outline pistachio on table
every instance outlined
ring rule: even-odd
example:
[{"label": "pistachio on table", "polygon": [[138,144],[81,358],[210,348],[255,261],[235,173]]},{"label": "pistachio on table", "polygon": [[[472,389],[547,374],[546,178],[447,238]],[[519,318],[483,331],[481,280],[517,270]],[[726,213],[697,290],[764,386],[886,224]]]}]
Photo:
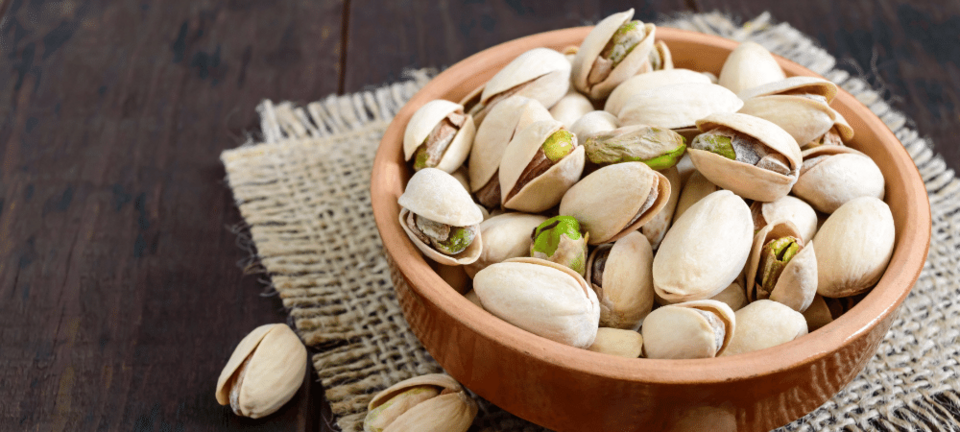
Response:
[{"label": "pistachio on table", "polygon": [[644,321],[642,329],[644,355],[648,358],[665,359],[685,359],[708,358],[719,356],[727,349],[738,326],[736,314],[726,304],[713,300],[699,300],[663,306],[650,313]]},{"label": "pistachio on table", "polygon": [[575,218],[568,216],[556,216],[543,222],[533,230],[531,237],[530,256],[551,261],[570,268],[582,276],[586,275],[587,263],[587,248],[589,233],[582,232],[580,224]]},{"label": "pistachio on table", "polygon": [[436,168],[451,173],[458,169],[466,159],[474,140],[475,128],[472,116],[464,114],[463,106],[449,101],[435,100],[424,104],[411,118],[404,132],[404,148],[405,160],[414,159],[413,169]]},{"label": "pistachio on table", "polygon": [[405,190],[398,200],[401,210],[398,218],[401,226],[413,243],[429,258],[441,264],[450,265],[458,265],[469,264],[477,260],[482,250],[482,240],[478,226],[483,220],[483,215],[478,207],[473,202],[468,193],[456,179],[441,170],[433,168],[426,168],[414,174],[409,181]]},{"label": "pistachio on table", "polygon": [[587,281],[596,293],[601,308],[600,325],[606,327],[637,330],[646,316],[651,312],[654,301],[654,294],[651,270],[653,258],[653,251],[646,237],[638,232],[633,231],[611,244],[607,243],[596,248],[590,255],[587,267]]},{"label": "pistachio on table", "polygon": [[605,99],[616,86],[650,66],[650,54],[654,47],[655,29],[654,24],[645,24],[637,20],[631,21],[633,9],[624,12],[613,14],[598,23],[583,41],[573,61],[572,78],[574,86],[581,92],[596,100]]},{"label": "pistachio on table", "polygon": [[671,130],[643,125],[631,125],[605,132],[598,133],[586,139],[583,145],[588,159],[594,164],[603,165],[632,161],[643,162],[655,170],[663,170],[674,166],[684,154],[686,147],[686,140],[679,134]]},{"label": "pistachio on table", "polygon": [[363,423],[364,432],[446,431],[455,432],[463,432],[468,431],[479,409],[476,403],[452,377],[442,374],[429,374],[402,381],[378,393],[368,404],[368,412]]}]

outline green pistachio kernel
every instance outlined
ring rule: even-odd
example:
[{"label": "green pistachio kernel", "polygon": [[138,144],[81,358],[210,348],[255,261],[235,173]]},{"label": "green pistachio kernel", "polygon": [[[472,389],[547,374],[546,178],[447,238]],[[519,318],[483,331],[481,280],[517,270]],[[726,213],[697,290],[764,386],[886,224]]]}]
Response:
[{"label": "green pistachio kernel", "polygon": [[587,139],[584,146],[587,157],[590,161],[598,165],[605,165],[622,162],[639,161],[643,162],[655,170],[666,169],[676,164],[682,156],[686,149],[686,140],[679,134],[669,129],[664,129],[641,125],[633,125],[616,129],[612,131],[598,134]]},{"label": "green pistachio kernel", "polygon": [[640,21],[634,20],[621,25],[612,37],[609,43],[609,52],[604,56],[612,62],[614,66],[620,63],[626,57],[627,57],[643,38],[644,30]]},{"label": "green pistachio kernel", "polygon": [[571,153],[574,149],[574,135],[569,131],[561,129],[549,136],[543,144],[542,147],[544,154],[547,158],[553,162],[556,162]]},{"label": "green pistachio kernel", "polygon": [[446,240],[442,241],[433,241],[436,248],[441,252],[450,255],[455,255],[462,252],[464,250],[473,242],[476,232],[470,227],[451,227],[450,233]]},{"label": "green pistachio kernel", "polygon": [[787,236],[768,242],[762,249],[761,254],[760,270],[757,276],[757,281],[760,285],[760,296],[757,298],[767,298],[775,286],[784,268],[799,251],[800,247],[796,238]]},{"label": "green pistachio kernel", "polygon": [[657,157],[642,161],[652,169],[657,170],[661,170],[669,168],[677,164],[685,152],[686,148],[686,144],[682,144],[670,152],[669,152]]},{"label": "green pistachio kernel", "polygon": [[415,154],[415,159],[413,167],[415,171],[418,171],[428,167],[430,167],[429,162],[430,157],[426,149],[426,144],[419,146]]},{"label": "green pistachio kernel", "polygon": [[706,134],[701,134],[694,139],[705,145],[703,145],[702,149],[722,156],[732,160],[736,160],[736,154],[733,148],[730,137],[724,135]]},{"label": "green pistachio kernel", "polygon": [[574,217],[561,215],[549,219],[540,224],[534,231],[533,236],[534,243],[531,250],[550,256],[554,256],[559,246],[561,237],[565,236],[573,240],[579,240],[582,236],[580,230],[580,224]]}]

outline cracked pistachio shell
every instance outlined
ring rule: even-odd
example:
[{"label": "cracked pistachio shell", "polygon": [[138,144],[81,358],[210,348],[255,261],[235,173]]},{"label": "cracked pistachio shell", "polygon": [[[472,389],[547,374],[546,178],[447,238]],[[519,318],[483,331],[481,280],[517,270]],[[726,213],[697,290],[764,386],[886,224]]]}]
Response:
[{"label": "cracked pistachio shell", "polygon": [[614,115],[618,115],[625,104],[634,94],[647,90],[671,85],[696,83],[707,84],[711,83],[708,77],[700,73],[686,69],[671,69],[650,72],[634,76],[628,79],[615,88],[605,102],[604,110]]},{"label": "cracked pistachio shell", "polygon": [[510,194],[520,178],[543,144],[552,134],[564,128],[561,122],[552,120],[534,122],[517,133],[504,151],[498,174],[502,193],[502,207],[532,213],[540,212],[555,206],[561,199],[566,191],[580,179],[585,161],[584,150],[581,145],[577,145],[572,152],[554,164],[545,172],[528,182],[519,192],[512,196]]},{"label": "cracked pistachio shell", "polygon": [[736,93],[740,93],[751,88],[785,79],[786,77],[782,69],[768,50],[759,44],[752,42],[743,42],[727,58],[721,70],[718,81],[720,85]]},{"label": "cracked pistachio shell", "polygon": [[783,304],[801,313],[809,307],[817,291],[817,260],[814,248],[814,243],[810,241],[805,243],[797,227],[791,221],[779,221],[768,225],[759,231],[754,238],[754,242],[747,268],[746,278],[748,298],[752,301],[759,299],[760,284],[756,281],[761,278],[763,270],[760,266],[762,250],[767,243],[787,236],[798,238],[800,250],[784,267],[773,289],[769,294],[769,299]]},{"label": "cracked pistachio shell", "polygon": [[494,315],[522,329],[545,338],[564,344],[580,348],[586,348],[593,344],[597,333],[600,309],[596,295],[581,276],[567,267],[548,261],[536,258],[513,258],[502,263],[494,264],[477,273],[474,282],[474,287],[484,308]]},{"label": "cracked pistachio shell", "polygon": [[654,46],[655,33],[656,27],[652,24],[643,24],[645,34],[642,40],[611,71],[609,75],[603,81],[591,85],[588,79],[595,62],[618,29],[633,18],[634,10],[630,10],[610,15],[595,26],[583,41],[573,61],[571,76],[574,87],[592,99],[599,100],[606,98],[615,87],[627,79],[641,72],[644,67],[649,68],[649,55]]},{"label": "cracked pistachio shell", "polygon": [[[647,223],[666,206],[670,193],[670,183],[664,175],[651,169],[643,162],[624,162],[603,167],[586,176],[567,191],[560,203],[559,214],[575,217],[589,234],[589,244],[594,245],[615,241]],[[643,206],[656,182],[658,194],[654,202],[641,216],[631,223]]]},{"label": "cracked pistachio shell", "polygon": [[476,403],[453,378],[443,374],[429,374],[405,380],[390,387],[376,395],[368,404],[368,412],[364,420],[364,432],[446,431],[453,432],[464,432],[468,430],[479,410]]},{"label": "cracked pistachio shell", "polygon": [[[846,202],[858,197],[872,197],[883,200],[884,195],[885,181],[882,172],[871,158],[851,148],[836,146],[822,146],[803,152],[804,165],[813,165],[810,169],[801,169],[801,174],[792,189],[792,193],[810,203],[816,210],[826,213],[832,213]],[[825,157],[814,164],[811,164],[811,160],[817,157]]]},{"label": "cracked pistachio shell", "polygon": [[775,201],[767,203],[756,201],[751,205],[751,210],[754,214],[755,229],[760,230],[769,223],[783,220],[792,222],[797,229],[801,239],[805,242],[812,240],[817,231],[818,223],[818,218],[814,209],[806,202],[793,196],[787,195]]},{"label": "cracked pistachio shell", "polygon": [[[739,325],[734,311],[724,303],[712,300],[699,300],[663,306],[650,313],[644,321],[641,333],[643,337],[645,357],[661,359],[682,359],[711,358],[722,354],[727,348],[736,329]],[[711,313],[723,324],[721,344],[717,344],[717,337],[721,331],[699,311]]]},{"label": "cracked pistachio shell", "polygon": [[779,126],[793,137],[797,143],[807,143],[821,136],[833,127],[835,120],[835,112],[825,103],[800,96],[792,95],[773,95],[756,97],[746,100],[739,112],[767,120]]},{"label": "cracked pistachio shell", "polygon": [[711,182],[722,188],[730,190],[744,198],[766,202],[774,201],[788,194],[796,181],[796,173],[802,161],[798,144],[791,136],[778,126],[764,119],[740,113],[713,114],[696,122],[700,131],[705,132],[720,126],[725,126],[756,139],[774,151],[786,157],[792,175],[784,175],[738,161],[704,150],[688,148],[691,159],[698,170]]},{"label": "cracked pistachio shell", "polygon": [[673,216],[678,204],[681,190],[681,181],[679,172],[676,167],[672,167],[660,171],[670,183],[670,195],[664,208],[649,221],[640,228],[640,232],[647,238],[653,249],[657,249],[670,226]]},{"label": "cracked pistachio shell", "polygon": [[802,314],[781,303],[770,300],[757,300],[744,307],[736,312],[737,327],[729,344],[722,356],[729,356],[768,348],[792,341],[808,333],[806,321]]},{"label": "cracked pistachio shell", "polygon": [[708,195],[689,208],[666,234],[653,261],[653,277],[656,293],[669,302],[678,302],[711,298],[729,286],[739,275],[747,262],[753,242],[753,222],[749,207],[740,197],[727,190],[721,190]]},{"label": "cracked pistachio shell", "polygon": [[530,256],[547,260],[563,265],[572,269],[582,276],[586,274],[587,263],[588,239],[589,235],[583,232],[578,221],[574,218],[567,216],[555,216],[545,221],[533,230],[533,243],[530,249]]},{"label": "cracked pistachio shell", "polygon": [[659,68],[655,67],[651,64],[651,72],[674,69],[674,65],[672,57],[672,53],[664,41],[660,40],[655,42],[654,51],[651,55],[657,55],[660,60]]},{"label": "cracked pistachio shell", "polygon": [[[614,243],[602,245],[594,250],[588,261],[587,274],[587,281],[596,293],[601,307],[600,325],[606,327],[637,330],[643,320],[652,310],[654,299],[652,272],[653,251],[645,236],[637,232],[631,232]],[[602,272],[602,287],[594,283],[595,272],[599,270],[595,266],[596,257],[609,249]]]},{"label": "cracked pistachio shell", "polygon": [[473,192],[480,190],[491,180],[498,170],[505,149],[515,134],[533,122],[552,119],[548,110],[538,101],[521,96],[512,96],[505,99],[492,108],[487,115],[485,121],[477,129],[468,164],[470,176],[470,184]]},{"label": "cracked pistachio shell", "polygon": [[812,332],[828,324],[835,319],[823,297],[819,295],[815,295],[811,304],[803,313],[809,332]]},{"label": "cracked pistachio shell", "polygon": [[690,176],[684,183],[673,217],[673,224],[693,205],[705,197],[722,189],[708,180],[699,171],[693,170]]},{"label": "cracked pistachio shell", "polygon": [[854,138],[854,131],[853,129],[842,115],[838,111],[832,110],[836,118],[834,126],[836,127],[843,142],[848,142]]},{"label": "cracked pistachio shell", "polygon": [[298,336],[286,324],[269,324],[258,327],[240,341],[227,363],[218,380],[216,392],[217,401],[222,405],[230,405],[236,415],[253,418],[260,418],[275,412],[295,395],[303,381],[307,365],[307,351]]},{"label": "cracked pistachio shell", "polygon": [[513,212],[491,217],[481,223],[479,227],[481,237],[485,240],[483,249],[477,261],[464,267],[467,273],[471,278],[479,271],[493,264],[501,262],[511,258],[528,256],[532,242],[530,234],[535,228],[547,219],[545,216]]},{"label": "cracked pistachio shell", "polygon": [[[514,94],[537,100],[547,108],[551,107],[565,95],[569,89],[571,64],[563,54],[548,48],[535,48],[522,54],[509,63],[487,82],[482,91],[480,98],[480,104],[487,105],[492,98],[517,86],[525,85]],[[482,124],[483,118],[477,118],[477,123]]]},{"label": "cracked pistachio shell", "polygon": [[743,102],[731,91],[718,85],[702,83],[685,83],[652,88],[634,93],[623,105],[618,115],[621,125],[641,124],[671,129],[693,128],[698,120],[715,113],[734,113],[743,106]]},{"label": "cracked pistachio shell", "polygon": [[596,110],[587,113],[580,118],[576,120],[569,130],[576,135],[581,142],[602,133],[611,131],[620,127],[619,120],[611,114],[605,111]]},{"label": "cracked pistachio shell", "polygon": [[576,121],[588,113],[594,110],[592,102],[585,96],[571,88],[568,93],[549,110],[554,119],[563,123],[566,128],[570,129]]},{"label": "cracked pistachio shell", "polygon": [[599,327],[596,338],[593,344],[586,349],[592,351],[629,358],[637,358],[641,357],[643,348],[643,338],[640,333],[634,330],[628,330],[615,328]]},{"label": "cracked pistachio shell", "polygon": [[452,257],[436,251],[432,246],[424,243],[411,231],[405,220],[410,211],[432,221],[452,226],[461,227],[476,225],[483,221],[483,215],[479,208],[473,201],[469,194],[455,178],[440,169],[427,168],[415,173],[408,182],[405,190],[398,200],[398,204],[402,207],[399,217],[400,225],[417,248],[435,262],[446,265],[464,265],[476,261],[482,250],[482,236],[478,233],[473,242],[462,252]]},{"label": "cracked pistachio shell", "polygon": [[817,77],[799,76],[792,76],[779,81],[772,82],[746,89],[738,93],[738,97],[745,101],[751,98],[762,96],[786,94],[792,94],[796,95],[807,94],[823,96],[828,104],[833,101],[838,91],[836,84],[825,79]]},{"label": "cracked pistachio shell", "polygon": [[[708,299],[718,301],[727,304],[734,312],[749,304],[744,286],[740,276],[726,288],[718,294]],[[655,302],[659,305],[667,305],[676,303],[664,299],[655,293]]]},{"label": "cracked pistachio shell", "polygon": [[893,253],[895,238],[895,231],[893,217],[887,204],[875,197],[860,197],[847,202],[834,212],[821,227],[814,238],[817,248],[818,286],[817,291],[821,296],[833,298],[853,296],[869,290],[881,277]]},{"label": "cracked pistachio shell", "polygon": [[[446,100],[434,100],[425,104],[415,112],[408,123],[404,133],[404,154],[405,160],[409,161],[421,144],[425,141],[436,126],[450,114],[458,110],[463,111],[463,106]],[[451,173],[460,167],[470,153],[476,130],[472,116],[468,115],[453,140],[448,146],[436,168]]]}]

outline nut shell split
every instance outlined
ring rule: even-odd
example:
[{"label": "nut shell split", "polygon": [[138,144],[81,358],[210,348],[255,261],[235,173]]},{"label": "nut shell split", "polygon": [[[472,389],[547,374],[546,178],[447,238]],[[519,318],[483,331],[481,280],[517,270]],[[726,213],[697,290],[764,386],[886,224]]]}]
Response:
[{"label": "nut shell split", "polygon": [[600,325],[604,327],[637,330],[643,320],[652,310],[654,299],[652,272],[653,251],[645,236],[635,231],[621,238],[612,244],[601,245],[591,253],[587,267],[587,281],[597,294],[601,310]]},{"label": "nut shell split", "polygon": [[[405,130],[403,146],[405,160],[410,160],[419,148],[428,138],[437,126],[450,115],[458,112],[463,113],[463,106],[446,100],[433,100],[423,105],[411,118]],[[464,122],[448,145],[435,168],[452,173],[460,167],[470,153],[476,130],[473,117],[467,114]]]},{"label": "nut shell split", "polygon": [[479,103],[470,110],[474,114],[476,125],[481,125],[490,109],[505,97],[517,95],[537,100],[546,108],[550,108],[566,94],[570,85],[570,75],[571,65],[564,55],[554,50],[546,48],[535,48],[522,54],[508,64],[489,80],[481,92]]},{"label": "nut shell split", "polygon": [[559,203],[565,192],[579,180],[585,164],[584,148],[576,143],[577,136],[573,135],[574,150],[552,165],[544,172],[523,185],[518,191],[514,192],[516,186],[546,140],[553,134],[563,128],[562,123],[554,120],[534,122],[516,134],[504,151],[499,170],[499,179],[502,191],[501,204],[506,208],[532,213],[544,211]]},{"label": "nut shell split", "polygon": [[368,404],[368,412],[364,421],[364,432],[440,431],[463,432],[468,431],[479,409],[476,403],[452,377],[442,374],[429,374],[408,379],[394,385],[377,394]]},{"label": "nut shell split", "polygon": [[483,221],[483,214],[478,206],[474,204],[469,194],[454,177],[438,169],[426,168],[414,174],[407,184],[405,191],[397,201],[402,208],[399,215],[400,225],[414,244],[424,255],[438,263],[451,266],[469,264],[477,260],[482,250],[482,237],[478,231],[474,239],[464,251],[452,256],[441,253],[418,237],[410,227],[407,218],[411,212],[431,221],[453,227],[468,227],[477,225]]},{"label": "nut shell split", "polygon": [[792,190],[795,195],[810,203],[815,209],[825,213],[832,213],[846,202],[858,197],[872,197],[882,200],[884,196],[885,180],[879,168],[871,158],[851,148],[836,146],[822,146],[803,152],[804,162],[798,179]]},{"label": "nut shell split", "polygon": [[645,35],[620,62],[614,66],[610,72],[602,81],[591,83],[590,79],[595,63],[602,53],[607,45],[621,27],[632,19],[634,11],[630,9],[607,17],[595,26],[584,40],[574,58],[572,68],[572,79],[574,87],[591,98],[597,100],[604,99],[621,83],[646,68],[650,67],[649,56],[654,47],[655,31],[656,27],[652,24],[641,24]]},{"label": "nut shell split", "polygon": [[645,356],[649,358],[666,359],[688,359],[716,357],[724,352],[730,343],[738,325],[735,313],[724,303],[713,300],[699,300],[663,306],[650,313],[644,321],[642,332]]},{"label": "nut shell split", "polygon": [[[748,263],[746,276],[748,298],[752,301],[766,298],[784,304],[797,311],[802,313],[810,306],[817,291],[817,260],[812,240],[805,244],[799,231],[793,223],[788,221],[780,221],[768,225],[759,231],[755,237],[750,259]],[[765,269],[761,267],[764,246],[773,241],[785,237],[795,238],[800,249],[784,266],[771,292],[765,293],[761,285]]]}]

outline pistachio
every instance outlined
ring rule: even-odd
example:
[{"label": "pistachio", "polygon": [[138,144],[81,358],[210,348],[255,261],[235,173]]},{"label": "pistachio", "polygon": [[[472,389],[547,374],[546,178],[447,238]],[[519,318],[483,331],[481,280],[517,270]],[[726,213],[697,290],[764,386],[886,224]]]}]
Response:
[{"label": "pistachio", "polygon": [[255,418],[260,418],[273,413],[292,398],[302,384],[307,365],[307,351],[297,335],[286,324],[271,324],[258,327],[242,339],[228,361],[218,380],[216,398],[221,405],[230,405],[234,413],[240,416]]},{"label": "pistachio", "polygon": [[402,208],[399,217],[401,226],[418,249],[438,263],[448,265],[461,265],[473,263],[482,252],[482,242],[477,225],[483,221],[483,214],[478,206],[474,204],[468,193],[453,176],[435,168],[426,168],[415,173],[408,183],[406,189],[397,201]]},{"label": "pistachio", "polygon": [[661,211],[657,213],[654,217],[640,228],[640,232],[648,239],[652,248],[657,249],[670,226],[671,221],[678,204],[681,190],[681,184],[680,173],[676,167],[672,167],[665,170],[660,171],[670,183],[670,193],[666,204]]},{"label": "pistachio", "polygon": [[471,278],[479,271],[492,264],[498,263],[510,258],[529,256],[532,243],[530,233],[547,218],[539,215],[512,212],[491,217],[479,224],[480,233],[485,242],[484,247],[478,259],[473,263],[464,266],[467,273]]},{"label": "pistachio", "polygon": [[793,188],[793,193],[808,202],[816,209],[825,213],[831,213],[845,203],[857,197],[872,197],[880,199],[884,198],[885,180],[879,168],[871,158],[851,148],[832,146],[824,146],[803,152],[804,160],[799,177]]},{"label": "pistachio", "polygon": [[597,336],[593,344],[587,348],[588,350],[628,358],[636,358],[641,357],[643,349],[643,338],[641,334],[634,330],[630,330],[602,327],[598,329]]},{"label": "pistachio", "polygon": [[727,57],[720,73],[718,83],[737,94],[757,86],[783,80],[786,78],[784,72],[768,50],[755,42],[743,42]]},{"label": "pistachio", "polygon": [[530,248],[530,256],[547,260],[569,267],[581,275],[586,275],[586,262],[588,234],[583,233],[579,223],[574,217],[566,216],[556,216],[545,221],[532,231],[532,244]]},{"label": "pistachio", "polygon": [[791,95],[772,95],[756,97],[746,100],[739,112],[767,120],[779,126],[793,137],[798,144],[806,143],[822,135],[831,129],[835,121],[835,112],[829,107],[825,101],[810,99],[807,94],[803,96]]},{"label": "pistachio", "polygon": [[566,94],[570,85],[571,64],[560,52],[547,48],[535,48],[518,56],[489,80],[483,89],[478,103],[471,108],[469,113],[474,116],[478,127],[482,125],[487,115],[497,104],[514,95],[527,97],[539,101],[544,107],[550,108]]},{"label": "pistachio", "polygon": [[773,289],[783,270],[793,257],[800,250],[799,240],[795,238],[787,236],[769,242],[761,249],[760,258],[760,267],[757,275],[757,298],[768,298]]},{"label": "pistachio", "polygon": [[413,168],[417,171],[427,168],[438,168],[451,174],[461,166],[470,152],[475,132],[473,117],[464,114],[463,106],[444,100],[434,100],[423,105],[411,118],[404,133],[404,148],[405,160],[413,160]]},{"label": "pistachio", "polygon": [[766,226],[756,234],[750,260],[746,269],[748,299],[752,300],[761,299],[770,299],[784,304],[799,312],[805,311],[813,300],[817,289],[817,261],[813,242],[803,242],[795,225],[791,221],[780,220]]},{"label": "pistachio", "polygon": [[464,432],[469,429],[478,410],[476,403],[453,378],[443,374],[430,374],[409,379],[396,384],[377,394],[368,405],[368,412],[363,423],[364,432],[444,431]]},{"label": "pistachio", "polygon": [[651,88],[634,93],[623,105],[617,116],[622,125],[642,124],[657,127],[678,130],[689,128],[694,128],[698,120],[716,113],[734,113],[743,106],[743,102],[732,92],[718,85],[703,83],[683,83]]},{"label": "pistachio", "polygon": [[757,300],[736,312],[737,327],[723,356],[734,355],[769,348],[794,340],[808,333],[806,321],[802,314],[779,302],[768,300]]},{"label": "pistachio", "polygon": [[593,99],[598,100],[606,98],[615,87],[627,79],[650,68],[650,53],[653,49],[656,27],[652,24],[646,24],[633,19],[633,9],[624,12],[613,14],[597,24],[584,40],[572,63],[572,83],[578,90]]},{"label": "pistachio", "polygon": [[596,135],[614,130],[620,126],[619,122],[615,116],[605,111],[601,111],[597,110],[586,113],[573,124],[570,129],[580,140],[587,140]]},{"label": "pistachio", "polygon": [[648,240],[640,233],[633,231],[611,244],[601,245],[591,253],[587,270],[587,280],[597,295],[601,307],[600,326],[636,330],[653,308],[654,294],[651,272],[653,252]]},{"label": "pistachio", "polygon": [[641,74],[631,77],[616,87],[605,102],[604,110],[615,116],[619,114],[623,106],[634,94],[646,90],[676,84],[698,83],[710,84],[709,78],[697,72],[686,69],[672,69]]},{"label": "pistachio", "polygon": [[584,144],[587,157],[593,163],[603,165],[631,161],[638,161],[643,162],[655,170],[661,170],[674,166],[684,154],[686,147],[686,141],[682,136],[672,130],[640,125],[624,126],[608,132],[602,132],[587,139]]},{"label": "pistachio", "polygon": [[818,218],[814,209],[803,200],[788,195],[772,202],[767,203],[756,201],[750,206],[754,219],[755,230],[759,232],[770,223],[781,221],[788,221],[794,224],[803,242],[811,241],[817,230]]},{"label": "pistachio", "polygon": [[663,306],[650,313],[643,322],[642,333],[646,358],[669,359],[690,359],[715,357],[723,353],[727,348],[738,325],[735,314],[726,304],[712,300],[700,300]]},{"label": "pistachio", "polygon": [[817,245],[817,262],[818,274],[817,293],[824,297],[848,297],[862,293],[870,289],[881,277],[893,254],[895,235],[893,216],[888,205],[879,199],[872,197],[859,197],[845,203],[831,215],[816,234],[814,241]]},{"label": "pistachio", "polygon": [[584,163],[584,152],[582,146],[578,145],[576,136],[562,128],[562,124],[554,120],[534,122],[519,132],[505,149],[498,174],[503,194],[501,201],[504,208],[533,213],[543,211],[557,204],[565,193],[580,177]]}]

